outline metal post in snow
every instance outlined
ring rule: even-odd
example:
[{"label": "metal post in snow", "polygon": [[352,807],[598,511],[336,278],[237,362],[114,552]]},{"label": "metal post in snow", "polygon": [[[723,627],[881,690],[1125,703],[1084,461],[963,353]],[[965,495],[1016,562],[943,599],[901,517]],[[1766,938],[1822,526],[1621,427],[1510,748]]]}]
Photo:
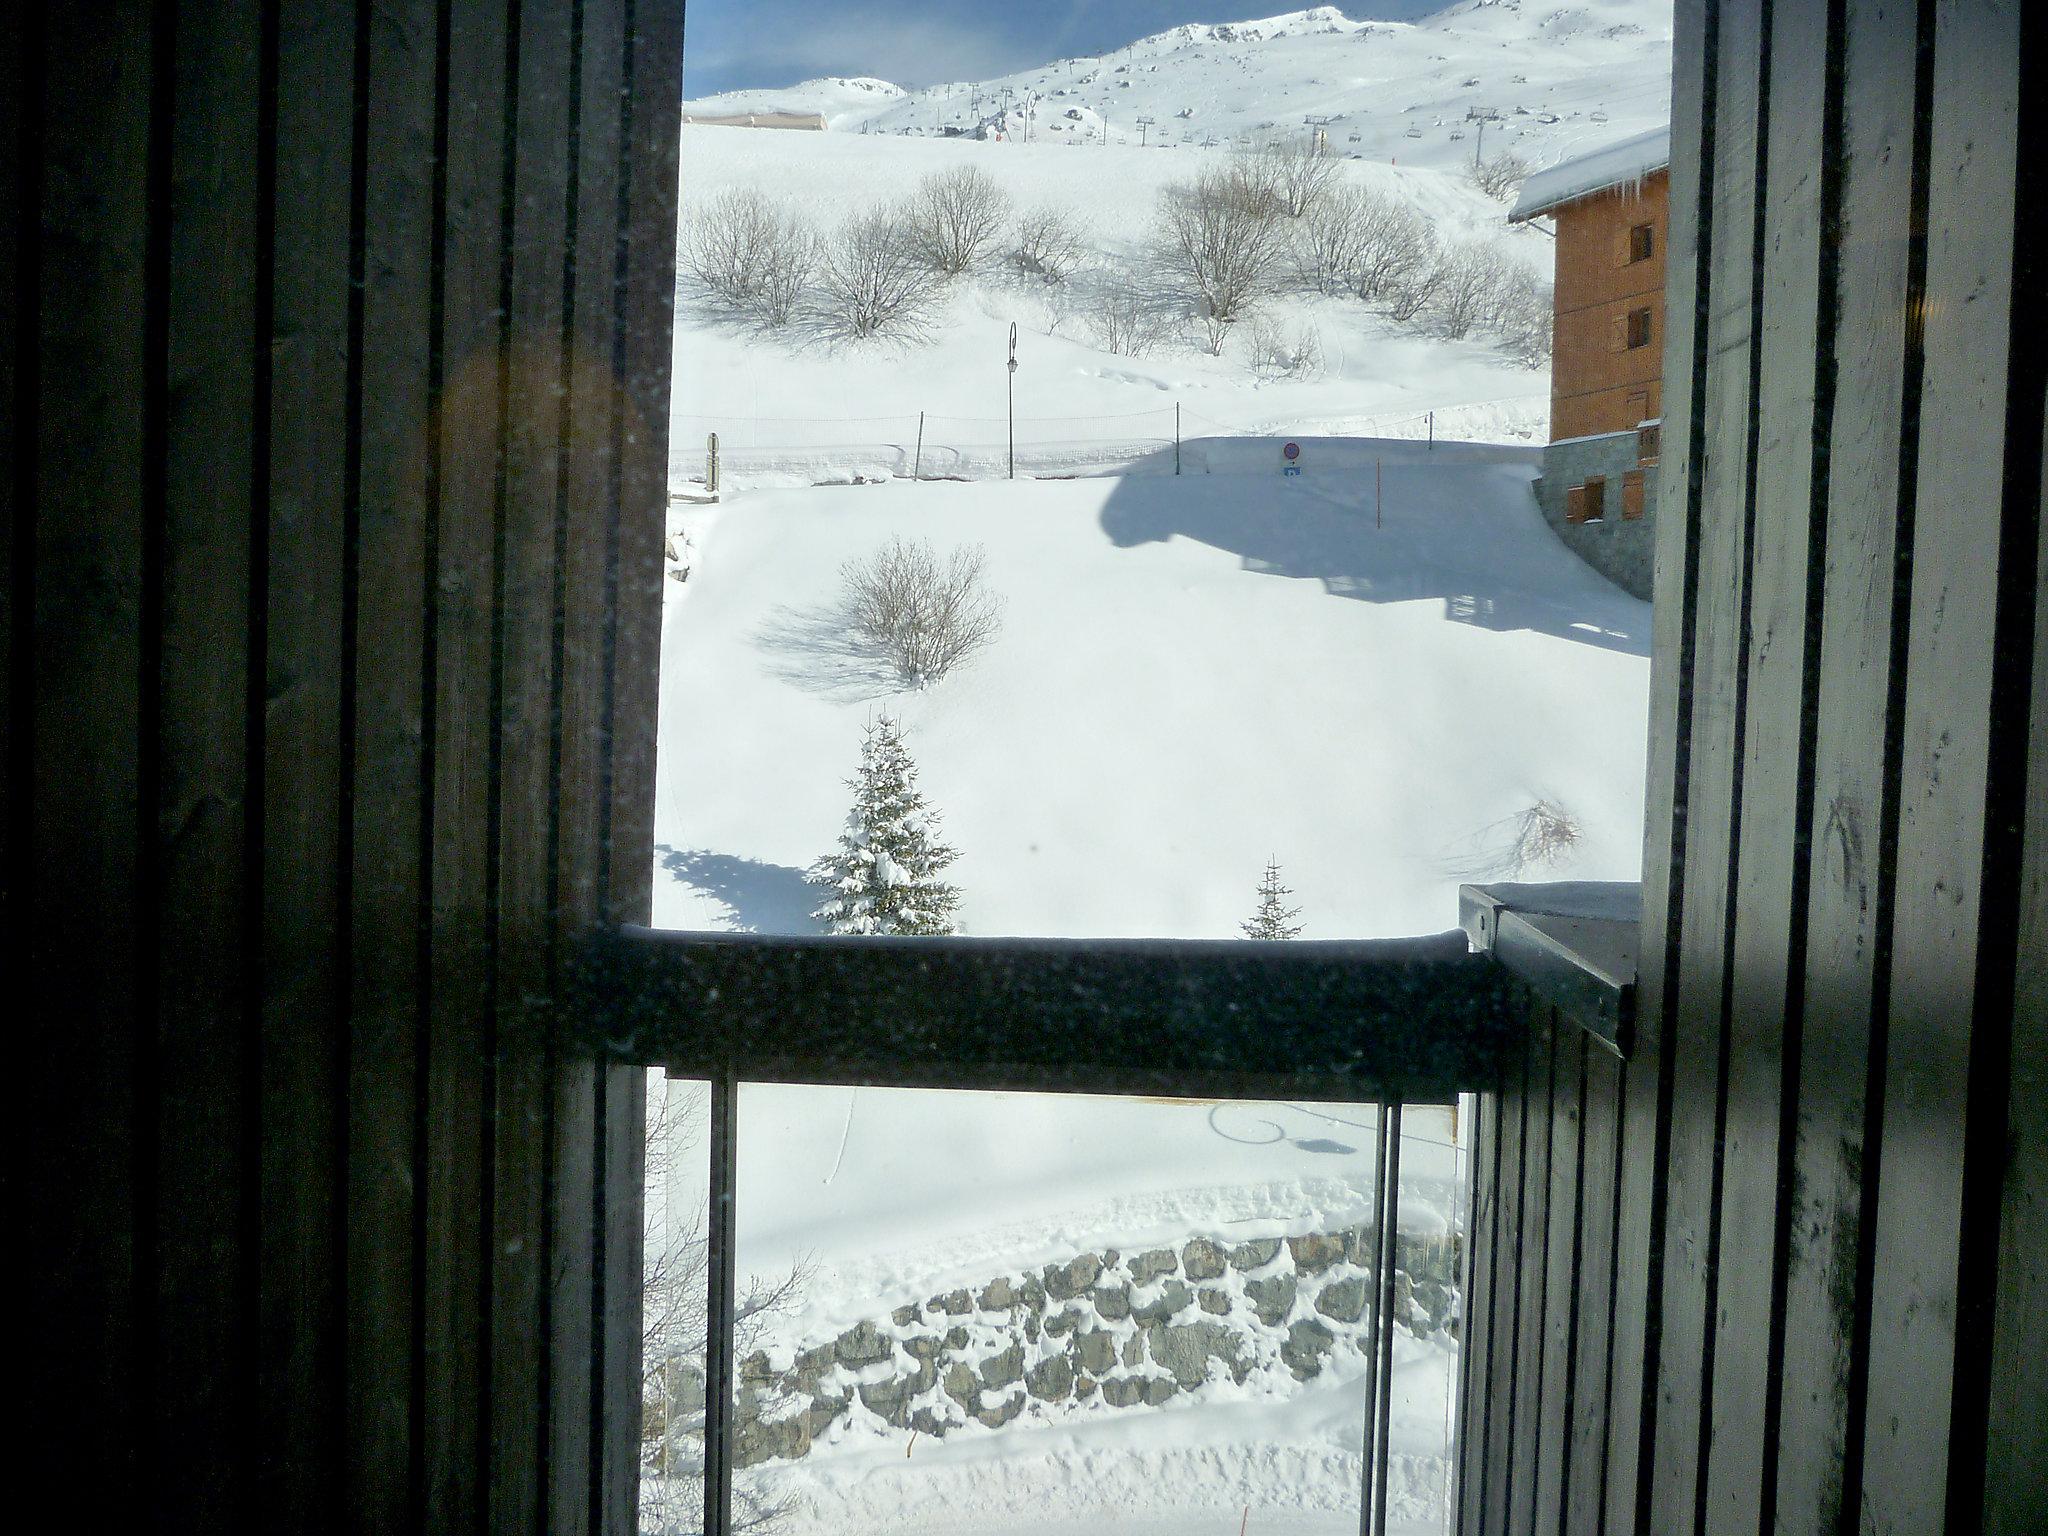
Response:
[{"label": "metal post in snow", "polygon": [[711,499],[716,500],[719,492],[720,469],[719,440],[717,432],[711,432],[707,438],[707,493]]},{"label": "metal post in snow", "polygon": [[1009,431],[1009,447],[1008,478],[1015,479],[1014,423],[1014,385],[1018,364],[1016,353],[1018,333],[1017,325],[1013,320],[1009,333],[1009,353],[1007,367],[1009,379],[1009,409],[1008,413]]},{"label": "metal post in snow", "polygon": [[1428,414],[1428,451],[1433,451],[1434,435],[1434,413],[1432,409]]},{"label": "metal post in snow", "polygon": [[913,470],[913,480],[921,479],[921,447],[925,421],[925,413],[920,411]]},{"label": "metal post in snow", "polygon": [[1175,476],[1181,475],[1181,408],[1180,403],[1176,401],[1175,410]]},{"label": "metal post in snow", "polygon": [[1382,503],[1382,473],[1381,460],[1376,458],[1375,465],[1375,523],[1376,529],[1383,528]]}]

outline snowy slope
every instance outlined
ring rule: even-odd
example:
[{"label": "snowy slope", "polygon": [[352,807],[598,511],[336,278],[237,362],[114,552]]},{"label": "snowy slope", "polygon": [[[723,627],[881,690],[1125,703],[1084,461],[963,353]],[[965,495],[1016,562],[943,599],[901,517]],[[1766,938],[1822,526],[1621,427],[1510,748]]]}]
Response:
[{"label": "snowy slope", "polygon": [[[712,305],[694,283],[683,282],[677,318],[672,434],[678,480],[702,476],[706,434],[719,432],[729,474],[793,465],[795,484],[825,478],[815,456],[755,451],[901,444],[907,473],[919,411],[975,421],[974,427],[932,423],[931,442],[1003,443],[1009,379],[1003,368],[1010,323],[1021,331],[1015,410],[1030,436],[1171,439],[1173,406],[1183,407],[1187,433],[1290,431],[1424,437],[1427,411],[1454,412],[1437,422],[1438,435],[1540,443],[1548,431],[1549,373],[1507,358],[1490,338],[1445,341],[1416,326],[1400,327],[1359,301],[1294,294],[1273,306],[1287,328],[1314,327],[1325,359],[1316,378],[1259,379],[1238,340],[1216,358],[1176,339],[1143,356],[1113,355],[1097,346],[1084,314],[1059,314],[1060,295],[996,269],[955,285],[929,335],[914,344],[836,342],[801,329],[764,333]],[[682,129],[683,219],[729,188],[758,188],[829,229],[854,212],[908,195],[924,175],[972,165],[989,173],[1021,209],[1055,206],[1072,217],[1105,263],[1137,261],[1162,189],[1230,156],[1224,148],[1163,155],[1130,147],[1075,153],[1055,147],[751,130],[697,125]],[[1498,241],[1510,259],[1547,276],[1552,242],[1530,227],[1508,227],[1504,207],[1448,172],[1346,162],[1343,178],[1398,200],[1426,218],[1445,242]],[[1121,428],[1113,423],[1141,413],[1152,419]]]},{"label": "snowy slope", "polygon": [[1488,131],[1488,153],[1500,144],[1543,166],[1668,120],[1671,20],[1669,0],[1466,0],[1414,21],[1353,21],[1331,5],[1233,24],[1180,26],[1100,56],[1066,59],[987,81],[950,83],[893,95],[866,81],[818,80],[779,90],[728,93],[688,103],[692,112],[821,111],[836,132],[939,134],[988,124],[1011,138],[1056,143],[1101,143],[1106,119],[1109,141],[1176,146],[1301,134],[1306,116],[1327,117],[1333,148],[1377,161],[1447,169],[1467,161],[1477,141],[1470,110],[1497,110],[1503,122]]},{"label": "snowy slope", "polygon": [[[974,934],[1234,937],[1267,855],[1279,857],[1313,937],[1386,937],[1455,927],[1457,883],[1493,872],[1515,816],[1548,796],[1581,819],[1577,852],[1554,873],[1579,878],[1634,878],[1639,860],[1648,611],[1571,557],[1542,522],[1527,488],[1531,461],[1447,463],[1413,445],[1310,445],[1309,474],[1283,481],[1274,444],[1246,447],[1263,472],[1039,482],[909,483],[740,494],[694,519],[702,554],[687,585],[671,583],[664,649],[655,921],[663,926],[812,931],[801,871],[835,843],[864,718],[879,708],[898,713],[959,860],[965,930]],[[991,579],[1009,603],[1002,638],[974,664],[922,693],[906,694],[839,646],[827,620],[840,566],[897,534],[986,546]],[[1384,460],[1384,527],[1374,527],[1374,458]]]}]

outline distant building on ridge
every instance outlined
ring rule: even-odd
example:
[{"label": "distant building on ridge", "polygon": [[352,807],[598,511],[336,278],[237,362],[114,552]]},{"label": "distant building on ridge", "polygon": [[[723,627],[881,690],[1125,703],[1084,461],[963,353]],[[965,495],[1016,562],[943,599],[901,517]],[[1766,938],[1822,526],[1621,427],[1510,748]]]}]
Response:
[{"label": "distant building on ridge", "polygon": [[1551,433],[1537,494],[1546,517],[1575,551],[1626,590],[1647,600],[1651,595],[1653,538],[1650,526],[1661,443],[1662,377],[1670,135],[1667,126],[1601,148],[1528,177],[1509,216],[1511,223],[1547,217],[1555,224],[1555,303]]}]

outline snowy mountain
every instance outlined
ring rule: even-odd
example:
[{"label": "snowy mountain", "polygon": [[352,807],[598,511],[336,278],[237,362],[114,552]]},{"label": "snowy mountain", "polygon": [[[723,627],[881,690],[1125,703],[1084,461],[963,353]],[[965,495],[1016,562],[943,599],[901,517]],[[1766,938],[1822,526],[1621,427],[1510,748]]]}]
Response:
[{"label": "snowy mountain", "polygon": [[1446,168],[1471,159],[1481,127],[1471,114],[1499,114],[1486,125],[1487,153],[1506,147],[1541,167],[1668,119],[1671,43],[1669,0],[1466,0],[1415,20],[1352,20],[1333,5],[1233,23],[1181,25],[1103,55],[1063,59],[994,79],[905,90],[877,80],[816,79],[781,90],[733,92],[686,103],[687,111],[710,114],[782,110],[823,113],[832,131],[937,136],[986,130],[1012,140],[1075,144],[1128,143],[1162,147],[1266,140],[1304,133],[1310,119],[1323,119],[1333,149],[1365,159]]}]

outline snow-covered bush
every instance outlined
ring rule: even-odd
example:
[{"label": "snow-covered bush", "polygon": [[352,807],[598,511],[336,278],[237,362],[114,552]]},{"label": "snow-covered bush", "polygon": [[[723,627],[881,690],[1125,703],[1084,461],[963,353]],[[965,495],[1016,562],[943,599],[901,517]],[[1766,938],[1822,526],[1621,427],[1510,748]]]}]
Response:
[{"label": "snow-covered bush", "polygon": [[1312,323],[1304,321],[1289,334],[1270,311],[1261,310],[1253,313],[1243,328],[1253,372],[1261,378],[1308,380],[1321,376],[1323,364],[1323,352],[1320,332]]},{"label": "snow-covered bush", "polygon": [[819,269],[820,310],[827,321],[857,340],[885,334],[918,334],[926,329],[941,292],[943,278],[927,263],[908,229],[903,211],[881,204],[846,220],[827,243]]},{"label": "snow-covered bush", "polygon": [[855,797],[837,852],[818,861],[805,878],[830,893],[812,915],[837,935],[942,935],[954,932],[959,890],[938,877],[958,858],[958,852],[938,839],[938,814],[927,806],[917,786],[917,770],[903,742],[900,725],[883,714],[866,727],[859,772],[848,783]]},{"label": "snow-covered bush", "polygon": [[1212,355],[1220,355],[1229,327],[1271,290],[1286,249],[1283,204],[1264,173],[1263,156],[1254,156],[1166,189],[1161,198],[1160,264],[1179,285]]},{"label": "snow-covered bush", "polygon": [[1010,218],[1011,204],[1008,194],[980,167],[967,166],[925,176],[909,203],[912,237],[915,249],[932,269],[948,277],[965,273],[994,251]]},{"label": "snow-covered bush", "polygon": [[1528,162],[1511,151],[1504,151],[1490,160],[1480,161],[1475,157],[1468,173],[1472,184],[1485,195],[1503,201],[1519,187],[1533,169]]},{"label": "snow-covered bush", "polygon": [[854,637],[891,663],[905,683],[921,688],[935,682],[994,640],[1001,627],[1003,602],[986,582],[986,550],[980,545],[956,547],[942,562],[928,541],[910,541],[898,536],[866,558],[847,562],[841,569],[845,620]]},{"label": "snow-covered bush", "polygon": [[1282,883],[1277,861],[1269,860],[1258,889],[1258,904],[1252,917],[1239,926],[1247,938],[1259,940],[1289,940],[1298,937],[1302,931],[1302,925],[1294,921],[1301,914],[1301,907],[1288,907],[1283,899],[1294,892]]},{"label": "snow-covered bush", "polygon": [[1080,229],[1070,216],[1056,208],[1042,207],[1025,213],[1018,219],[1011,260],[1019,270],[1053,285],[1065,283],[1081,265],[1087,251]]}]

